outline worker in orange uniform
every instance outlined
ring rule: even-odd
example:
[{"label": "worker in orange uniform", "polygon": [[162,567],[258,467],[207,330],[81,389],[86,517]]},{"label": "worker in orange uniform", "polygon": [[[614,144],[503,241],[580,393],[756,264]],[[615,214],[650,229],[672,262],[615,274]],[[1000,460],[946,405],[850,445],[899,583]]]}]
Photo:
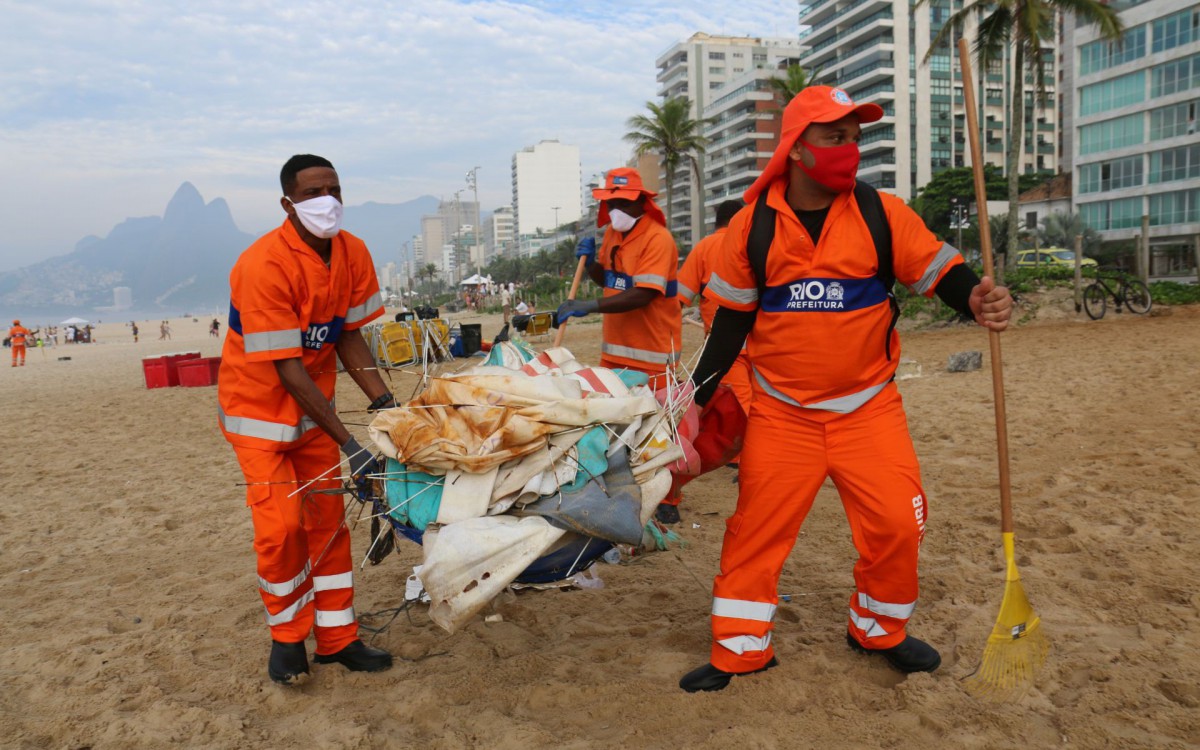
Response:
[{"label": "worker in orange uniform", "polygon": [[331,163],[318,155],[296,155],[281,169],[282,207],[287,216],[280,227],[259,239],[240,256],[231,273],[231,307],[218,381],[220,426],[234,450],[248,485],[247,502],[252,514],[259,586],[273,642],[267,670],[271,679],[286,685],[310,670],[304,640],[315,631],[316,663],[339,663],[354,671],[380,671],[392,666],[391,654],[359,641],[353,602],[352,564],[342,496],[321,491],[340,488],[339,445],[352,477],[360,478],[377,470],[372,454],[358,444],[337,416],[333,402],[338,358],[376,410],[393,402],[358,329],[384,312],[371,257],[362,240],[340,229],[342,208],[339,178]]},{"label": "worker in orange uniform", "polygon": [[[717,206],[714,233],[701,240],[688,255],[679,272],[679,297],[682,305],[688,305],[699,296],[699,308],[706,335],[711,332],[712,321],[718,307],[714,300],[703,296],[703,291],[708,283],[718,255],[721,251],[729,222],[745,205],[741,200],[728,200]],[[728,372],[721,381],[733,390],[744,413],[749,414],[752,391],[750,363],[743,349]]]},{"label": "worker in orange uniform", "polygon": [[[957,250],[933,235],[904,201],[855,182],[861,124],[878,120],[884,112],[875,104],[855,105],[843,90],[810,85],[785,107],[779,147],[744,199],[754,207],[735,216],[704,294],[719,303],[709,343],[693,375],[699,403],[705,403],[713,387],[705,378],[726,371],[746,341],[754,378],[754,393],[742,454],[737,510],[727,521],[712,609],[713,642],[708,663],[682,677],[680,687],[690,692],[725,688],[733,676],[763,671],[778,665],[771,642],[779,575],[820,486],[830,476],[839,491],[859,557],[854,569],[855,589],[849,601],[848,645],[857,652],[880,655],[901,672],[934,671],[941,663],[937,650],[905,631],[918,599],[917,559],[927,520],[926,496],[894,376],[900,354],[890,282],[897,280],[925,296],[934,295],[993,331],[1005,330],[1011,315],[1011,295],[988,278],[977,279]],[[883,229],[891,233],[885,244],[877,240]]]},{"label": "worker in orange uniform", "polygon": [[9,331],[9,336],[12,353],[12,367],[24,366],[25,362],[26,348],[26,343],[30,334],[29,330],[22,326],[19,319],[14,319],[13,324]]},{"label": "worker in orange uniform", "polygon": [[[680,361],[682,316],[677,297],[678,250],[660,209],[653,200],[657,193],[645,188],[638,170],[631,168],[616,168],[607,173],[605,187],[592,189],[593,197],[600,202],[596,226],[607,227],[598,252],[594,237],[586,237],[577,244],[576,258],[586,258],[586,269],[591,279],[604,290],[602,300],[569,300],[561,304],[555,315],[556,327],[568,318],[598,312],[604,315],[600,365],[612,369],[625,368],[647,373],[651,389],[666,387],[668,369]],[[664,499],[656,514],[665,523],[679,522],[678,495]]]}]

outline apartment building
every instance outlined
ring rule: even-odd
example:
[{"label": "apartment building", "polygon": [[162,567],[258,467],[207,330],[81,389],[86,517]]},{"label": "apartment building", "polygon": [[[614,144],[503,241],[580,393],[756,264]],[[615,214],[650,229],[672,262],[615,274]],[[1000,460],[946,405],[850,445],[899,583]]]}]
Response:
[{"label": "apartment building", "polygon": [[582,216],[582,172],[579,147],[561,143],[556,140],[544,140],[513,155],[512,162],[512,183],[514,232],[521,242],[523,255],[526,244],[523,239],[554,232],[558,226],[576,221]]},{"label": "apartment building", "polygon": [[1119,13],[1125,30],[1119,41],[1104,40],[1093,26],[1077,26],[1069,30],[1074,65],[1073,128],[1073,204],[1083,220],[1107,241],[1128,240],[1142,233],[1143,216],[1148,217],[1153,273],[1170,273],[1175,265],[1192,265],[1191,249],[1200,232],[1200,144],[1196,124],[1200,98],[1200,3],[1176,0],[1153,0],[1131,4]]},{"label": "apartment building", "polygon": [[[697,33],[665,50],[656,60],[658,93],[663,100],[684,96],[690,100],[692,118],[705,117],[711,104],[728,93],[727,86],[757,69],[775,69],[781,59],[798,58],[801,49],[799,41],[793,38],[731,37]],[[711,216],[705,223],[703,207],[712,204],[709,188],[706,184],[703,195],[695,186],[691,164],[685,161],[674,174],[671,201],[671,227],[685,251],[705,235],[706,226],[711,226]],[[709,155],[699,154],[698,159],[701,176],[709,171]],[[735,167],[727,162],[728,154],[722,151],[723,176]],[[713,132],[720,138],[732,127],[744,126],[744,121]],[[660,197],[660,203],[667,212],[667,197],[664,192]],[[665,190],[665,173],[659,179]],[[729,183],[722,176],[722,190]],[[727,108],[720,111],[729,115]]]},{"label": "apartment building", "polygon": [[[952,14],[963,6],[962,0],[931,0],[915,8],[908,0],[800,0],[801,41],[807,48],[800,60],[805,69],[820,71],[819,82],[843,88],[857,102],[875,102],[884,108],[884,118],[863,128],[859,178],[908,200],[937,173],[950,167],[971,165],[970,150],[966,135],[962,77],[956,43],[944,43],[925,61],[933,40]],[[1057,171],[1058,133],[1055,44],[1049,43],[1041,51],[1047,63],[1043,97],[1037,97],[1035,82],[1025,76],[1026,125],[1019,168],[1022,172]],[[1007,59],[975,74],[985,161],[1004,168],[1008,146],[1006,104],[1012,87]],[[968,40],[974,38],[979,18],[975,17],[963,27]]]}]

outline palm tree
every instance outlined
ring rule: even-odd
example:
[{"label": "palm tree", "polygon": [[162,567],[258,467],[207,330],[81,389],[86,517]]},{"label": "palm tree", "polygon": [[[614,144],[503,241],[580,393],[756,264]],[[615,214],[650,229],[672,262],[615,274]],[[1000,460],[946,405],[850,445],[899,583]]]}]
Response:
[{"label": "palm tree", "polygon": [[773,76],[767,82],[775,95],[781,111],[793,98],[810,85],[816,85],[822,70],[819,66],[810,71],[797,64],[787,66],[783,77]]},{"label": "palm tree", "polygon": [[1055,212],[1048,215],[1040,221],[1042,225],[1038,232],[1039,241],[1042,247],[1058,247],[1073,249],[1075,236],[1082,236],[1083,254],[1088,256],[1099,247],[1100,239],[1098,232],[1085,224],[1081,215],[1068,212]]},{"label": "palm tree", "polygon": [[[1043,55],[1042,46],[1054,40],[1055,15],[1059,13],[1071,13],[1082,22],[1097,25],[1104,36],[1113,41],[1120,37],[1122,25],[1115,11],[1096,0],[974,0],[953,14],[935,37],[925,58],[926,63],[937,49],[943,49],[953,34],[961,33],[964,21],[982,14],[974,44],[979,74],[985,74],[993,63],[1002,62],[1006,51],[1011,51],[1009,129],[1006,169],[1009,202],[1006,247],[1016,249],[1019,229],[1019,161],[1022,153],[1026,114],[1024,89],[1026,77],[1031,76],[1036,87],[1035,103],[1045,107],[1046,96],[1044,83],[1049,62]],[[918,7],[928,0],[918,0]]]},{"label": "palm tree", "polygon": [[671,228],[673,184],[675,172],[685,158],[689,161],[695,181],[697,193],[700,197],[700,225],[704,226],[704,189],[697,154],[703,154],[709,141],[700,132],[707,119],[693,119],[690,115],[690,102],[685,96],[665,100],[661,105],[650,102],[645,103],[651,115],[637,115],[628,119],[626,125],[630,130],[623,139],[634,145],[636,155],[658,154],[665,173],[667,206],[666,210],[667,226]]}]

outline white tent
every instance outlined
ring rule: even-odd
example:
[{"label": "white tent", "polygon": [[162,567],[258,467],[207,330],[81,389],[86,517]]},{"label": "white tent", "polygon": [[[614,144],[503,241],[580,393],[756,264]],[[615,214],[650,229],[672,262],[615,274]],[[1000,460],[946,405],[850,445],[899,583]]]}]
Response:
[{"label": "white tent", "polygon": [[462,285],[478,285],[488,283],[488,280],[478,274],[475,274],[459,283]]},{"label": "white tent", "polygon": [[67,326],[74,325],[85,325],[90,324],[90,321],[79,317],[72,317],[62,321],[61,321],[59,325]]}]

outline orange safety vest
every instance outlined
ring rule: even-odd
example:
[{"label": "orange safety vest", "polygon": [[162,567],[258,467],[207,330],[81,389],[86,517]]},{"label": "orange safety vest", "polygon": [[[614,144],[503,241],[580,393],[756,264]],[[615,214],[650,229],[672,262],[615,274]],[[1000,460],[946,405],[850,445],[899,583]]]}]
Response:
[{"label": "orange safety vest", "polygon": [[226,438],[235,445],[266,450],[285,450],[315,436],[320,431],[280,382],[274,361],[300,357],[307,371],[326,398],[333,400],[337,365],[334,347],[343,331],[353,331],[384,313],[372,259],[363,241],[343,230],[332,239],[329,266],[302,240],[288,219],[280,227],[262,237],[241,255],[230,274],[231,305],[218,380],[219,420]]},{"label": "orange safety vest", "polygon": [[[899,337],[893,329],[887,291],[875,275],[878,263],[873,240],[851,192],[841,193],[832,203],[816,246],[786,200],[786,178],[772,183],[767,201],[776,211],[775,235],[767,260],[766,290],[760,304],[757,281],[747,256],[747,243],[753,211],[741,211],[733,218],[704,293],[720,305],[743,311],[759,310],[746,347],[757,382],[773,397],[797,406],[840,413],[852,412],[879,392],[892,380],[899,360]],[[958,251],[929,232],[920,218],[897,197],[879,193],[892,233],[892,262],[896,280],[929,297],[948,269],[964,261]]]},{"label": "orange safety vest", "polygon": [[657,289],[661,295],[642,308],[622,313],[603,314],[602,358],[646,372],[664,372],[668,364],[678,361],[681,349],[682,314],[677,298],[678,251],[670,232],[646,213],[628,233],[618,232],[609,226],[596,259],[604,269],[604,297],[610,297],[636,287]]},{"label": "orange safety vest", "polygon": [[18,325],[10,328],[9,335],[11,345],[15,347],[18,346],[25,346],[27,337],[29,336],[30,331],[23,326]]}]

